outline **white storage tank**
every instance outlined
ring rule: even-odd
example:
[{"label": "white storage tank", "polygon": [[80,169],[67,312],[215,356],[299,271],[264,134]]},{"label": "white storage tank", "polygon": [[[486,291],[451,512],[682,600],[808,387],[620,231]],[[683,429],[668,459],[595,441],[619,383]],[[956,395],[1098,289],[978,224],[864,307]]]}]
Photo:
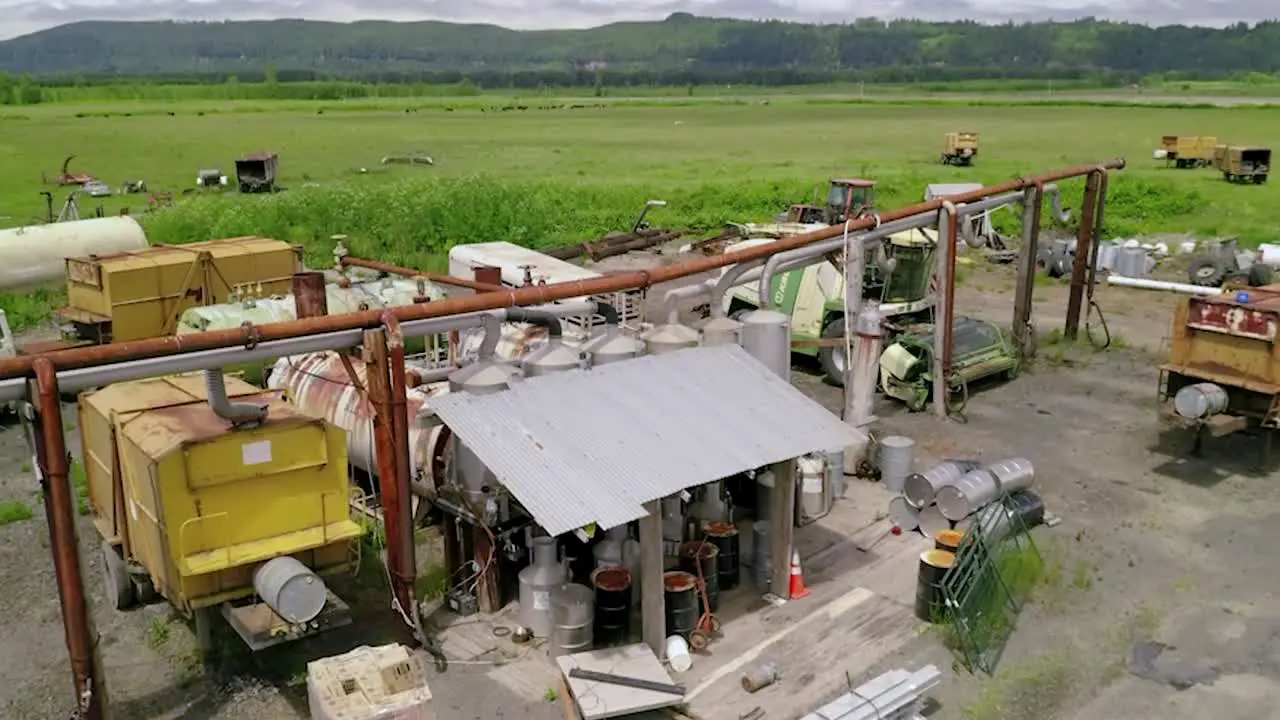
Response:
[{"label": "white storage tank", "polygon": [[27,226],[0,230],[0,291],[11,292],[61,283],[65,277],[66,258],[109,255],[145,249],[148,245],[144,231],[137,221],[127,215]]}]

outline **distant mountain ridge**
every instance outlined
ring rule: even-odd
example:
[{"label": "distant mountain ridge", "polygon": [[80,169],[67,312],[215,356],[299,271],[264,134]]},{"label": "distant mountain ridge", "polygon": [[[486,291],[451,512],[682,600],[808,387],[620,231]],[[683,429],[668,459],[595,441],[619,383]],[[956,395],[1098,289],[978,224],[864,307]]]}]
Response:
[{"label": "distant mountain ridge", "polygon": [[491,25],[366,21],[347,24],[297,20],[226,22],[78,22],[0,42],[0,72],[40,75],[221,75],[301,72],[329,77],[363,77],[380,73],[471,75],[525,73],[620,73],[678,79],[681,73],[733,75],[778,72],[828,77],[883,68],[982,69],[987,75],[1016,77],[1076,70],[1146,74],[1171,72],[1199,76],[1280,71],[1280,21],[1216,28],[1171,26],[1159,28],[1101,21],[986,25],[980,23],[858,20],[841,26],[707,18],[678,13],[658,22],[627,22],[580,30],[517,31]]}]

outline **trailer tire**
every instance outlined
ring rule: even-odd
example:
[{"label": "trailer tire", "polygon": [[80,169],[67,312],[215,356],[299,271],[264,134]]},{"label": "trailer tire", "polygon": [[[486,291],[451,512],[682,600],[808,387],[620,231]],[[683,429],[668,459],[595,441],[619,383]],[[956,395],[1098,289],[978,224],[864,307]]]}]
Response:
[{"label": "trailer tire", "polygon": [[158,596],[153,583],[149,577],[137,575],[131,576],[131,582],[134,589],[135,601],[138,605],[145,605],[154,601]]},{"label": "trailer tire", "polygon": [[1247,278],[1247,282],[1250,287],[1260,287],[1274,283],[1274,267],[1261,262],[1256,262],[1249,267]]},{"label": "trailer tire", "polygon": [[1202,256],[1193,260],[1190,264],[1188,271],[1189,282],[1194,285],[1205,287],[1220,287],[1226,277],[1227,271],[1220,259]]},{"label": "trailer tire", "polygon": [[[818,359],[826,381],[837,387],[843,387],[845,371],[848,360],[844,347],[819,347]],[[820,337],[825,340],[836,338],[843,338],[845,334],[844,316],[837,313],[824,326]]]},{"label": "trailer tire", "polygon": [[136,592],[120,549],[104,540],[101,544],[103,567],[104,590],[107,600],[115,610],[122,611],[128,610],[134,607],[136,603]]},{"label": "trailer tire", "polygon": [[1050,256],[1046,270],[1046,274],[1051,278],[1060,278],[1070,273],[1071,267],[1073,260],[1072,256],[1067,254],[1055,254]]}]

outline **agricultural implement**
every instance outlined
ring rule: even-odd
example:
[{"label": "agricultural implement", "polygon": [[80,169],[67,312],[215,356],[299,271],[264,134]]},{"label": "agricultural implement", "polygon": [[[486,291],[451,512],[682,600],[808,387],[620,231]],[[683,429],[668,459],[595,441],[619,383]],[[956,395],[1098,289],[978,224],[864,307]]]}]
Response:
[{"label": "agricultural implement", "polygon": [[1262,184],[1267,180],[1271,158],[1270,148],[1217,145],[1214,150],[1214,165],[1228,182]]},{"label": "agricultural implement", "polygon": [[1162,137],[1161,147],[1153,152],[1153,159],[1164,160],[1167,166],[1175,167],[1180,169],[1209,167],[1214,161],[1215,149],[1218,145],[1217,138],[1212,136],[1188,136],[1166,135]]},{"label": "agricultural implement", "polygon": [[242,193],[266,193],[275,192],[280,189],[276,184],[278,165],[278,154],[273,152],[261,152],[247,155],[235,161],[235,167],[238,191]]},{"label": "agricultural implement", "polygon": [[947,132],[944,137],[944,149],[940,156],[942,164],[950,165],[967,166],[972,164],[978,153],[978,132]]},{"label": "agricultural implement", "polygon": [[[1021,369],[1018,352],[1010,336],[993,323],[968,317],[957,317],[953,325],[953,351],[951,372],[946,381],[948,392],[961,398],[958,403],[948,403],[949,407],[960,410],[967,401],[969,385],[998,375],[1013,380]],[[933,385],[933,324],[925,323],[904,329],[895,342],[884,350],[879,361],[881,385],[886,395],[901,400],[913,411],[923,410],[928,403]]]},{"label": "agricultural implement", "polygon": [[[60,187],[65,186],[82,186],[96,179],[93,175],[86,173],[71,173],[69,170],[70,163],[75,159],[76,155],[70,155],[64,161],[59,172],[54,179],[54,184]],[[47,178],[44,179],[45,184],[49,184]]]},{"label": "agricultural implement", "polygon": [[1175,310],[1167,360],[1160,367],[1159,396],[1162,418],[1177,426],[1194,430],[1193,452],[1199,450],[1205,437],[1220,437],[1239,431],[1255,432],[1262,437],[1261,464],[1267,466],[1275,428],[1280,427],[1280,349],[1277,345],[1277,330],[1280,325],[1280,284],[1246,289],[1228,287],[1221,294],[1189,298]]}]

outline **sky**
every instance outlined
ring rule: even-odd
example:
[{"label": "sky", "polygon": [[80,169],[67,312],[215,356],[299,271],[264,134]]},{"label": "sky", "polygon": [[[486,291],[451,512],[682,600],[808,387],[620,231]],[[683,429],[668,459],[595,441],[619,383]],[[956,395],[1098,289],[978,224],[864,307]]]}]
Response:
[{"label": "sky", "polygon": [[829,22],[840,22],[859,17],[912,18],[931,20],[969,19],[987,22],[1058,19],[1067,20],[1089,16],[1154,24],[1223,25],[1241,21],[1254,22],[1280,16],[1278,0],[0,0],[0,38],[8,38],[79,20],[249,20],[299,18],[345,22],[364,19],[481,22],[525,29],[587,27],[623,20],[659,20],[676,11],[706,16]]}]

